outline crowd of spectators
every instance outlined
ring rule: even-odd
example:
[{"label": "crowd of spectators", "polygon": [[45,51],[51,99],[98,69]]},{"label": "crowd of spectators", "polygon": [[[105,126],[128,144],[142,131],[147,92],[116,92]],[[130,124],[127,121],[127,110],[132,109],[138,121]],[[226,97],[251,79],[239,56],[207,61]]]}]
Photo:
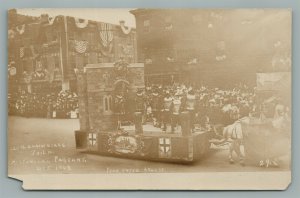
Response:
[{"label": "crowd of spectators", "polygon": [[28,117],[53,118],[78,118],[78,98],[76,93],[68,91],[62,91],[58,93],[52,92],[54,93],[29,93],[24,91],[20,91],[20,92],[8,94],[8,111],[9,115],[14,115]]},{"label": "crowd of spectators", "polygon": [[[240,117],[248,116],[250,114],[254,115],[258,113],[258,109],[255,103],[255,88],[251,88],[244,85],[237,86],[233,88],[229,89],[211,88],[204,86],[195,87],[182,84],[175,84],[171,86],[164,86],[156,84],[155,85],[147,86],[143,92],[143,96],[145,100],[144,109],[145,116],[149,118],[149,115],[152,114],[151,107],[152,93],[157,92],[161,101],[158,105],[159,112],[163,109],[164,97],[167,95],[174,99],[175,95],[184,98],[191,90],[195,96],[195,123],[198,124],[203,125],[207,122],[214,125],[218,124],[227,125],[232,123]],[[9,108],[8,109],[10,115],[15,115],[27,117],[61,118],[78,118],[78,98],[76,93],[68,91],[62,91],[58,93],[30,93],[23,91],[17,93],[9,94],[8,99]],[[159,120],[161,116],[157,116]]]}]

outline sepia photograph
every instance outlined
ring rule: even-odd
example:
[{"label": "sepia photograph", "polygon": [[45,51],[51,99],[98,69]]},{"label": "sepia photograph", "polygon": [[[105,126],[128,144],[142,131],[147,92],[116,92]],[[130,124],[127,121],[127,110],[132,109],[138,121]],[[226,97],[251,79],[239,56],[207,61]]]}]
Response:
[{"label": "sepia photograph", "polygon": [[292,11],[288,9],[207,9],[97,8],[18,8],[8,10],[8,65],[7,69],[8,89],[8,127],[7,131],[8,157],[8,176],[23,181],[23,189],[34,189],[175,190],[282,190],[287,188],[291,181],[291,116],[292,106],[291,97]]}]

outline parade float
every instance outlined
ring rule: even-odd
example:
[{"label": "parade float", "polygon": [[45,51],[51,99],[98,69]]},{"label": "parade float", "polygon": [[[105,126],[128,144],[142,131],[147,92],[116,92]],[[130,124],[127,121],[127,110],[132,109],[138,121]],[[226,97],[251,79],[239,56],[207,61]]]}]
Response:
[{"label": "parade float", "polygon": [[134,98],[138,90],[144,90],[144,65],[141,63],[135,63],[129,64],[123,61],[119,61],[115,63],[109,63],[89,64],[81,71],[77,71],[78,86],[80,130],[75,131],[76,147],[78,151],[88,153],[125,158],[133,158],[147,160],[175,162],[183,163],[186,162],[193,162],[201,159],[207,152],[209,148],[209,132],[205,131],[192,131],[188,112],[181,113],[180,118],[180,130],[177,130],[173,133],[167,132],[146,122],[142,122],[142,113],[134,111]]}]

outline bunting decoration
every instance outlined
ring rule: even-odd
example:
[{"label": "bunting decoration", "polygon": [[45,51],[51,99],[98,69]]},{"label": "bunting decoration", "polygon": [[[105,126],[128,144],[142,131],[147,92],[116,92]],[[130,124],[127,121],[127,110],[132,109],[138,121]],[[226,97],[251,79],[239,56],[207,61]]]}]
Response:
[{"label": "bunting decoration", "polygon": [[88,44],[88,41],[80,41],[76,40],[74,41],[75,43],[75,48],[76,52],[81,53],[81,54],[86,52]]},{"label": "bunting decoration", "polygon": [[87,27],[89,21],[87,19],[83,19],[75,18],[75,23],[77,27],[82,29],[83,28]]},{"label": "bunting decoration", "polygon": [[19,50],[20,56],[20,58],[23,58],[25,53],[25,48],[24,47],[20,47],[20,52]]},{"label": "bunting decoration", "polygon": [[105,47],[109,47],[109,46],[112,41],[114,37],[113,38],[112,25],[110,24],[105,23],[101,23],[99,24],[98,25],[98,29],[102,45]]},{"label": "bunting decoration", "polygon": [[125,21],[120,21],[120,26],[122,30],[123,33],[127,35],[128,34],[131,32],[131,27],[125,27]]},{"label": "bunting decoration", "polygon": [[17,25],[16,29],[21,36],[25,31],[25,24],[22,25],[18,26]]},{"label": "bunting decoration", "polygon": [[53,25],[53,24],[56,19],[56,17],[49,17],[48,20],[49,24],[52,25]]}]

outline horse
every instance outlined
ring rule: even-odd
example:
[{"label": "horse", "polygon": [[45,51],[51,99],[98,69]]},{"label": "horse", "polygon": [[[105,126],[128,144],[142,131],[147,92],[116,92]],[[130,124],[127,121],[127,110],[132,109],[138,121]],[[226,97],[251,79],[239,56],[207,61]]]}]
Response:
[{"label": "horse", "polygon": [[229,157],[229,161],[232,165],[234,163],[233,154],[234,153],[236,153],[239,159],[239,163],[243,166],[245,165],[244,159],[245,159],[244,139],[244,138],[248,136],[247,131],[242,129],[244,125],[249,125],[250,121],[250,117],[245,117],[243,118],[239,119],[232,124],[227,126],[223,128],[223,137],[225,141],[229,142],[229,154],[228,159]]},{"label": "horse", "polygon": [[243,117],[232,124],[224,127],[223,132],[223,138],[230,143],[229,150],[229,162],[234,163],[233,157],[233,153],[236,153],[240,161],[240,165],[245,165],[245,159],[249,163],[259,164],[259,166],[270,167],[268,166],[278,167],[279,165],[277,158],[286,155],[288,152],[290,144],[290,120],[286,117],[280,117],[272,119],[266,119],[251,117]]}]

